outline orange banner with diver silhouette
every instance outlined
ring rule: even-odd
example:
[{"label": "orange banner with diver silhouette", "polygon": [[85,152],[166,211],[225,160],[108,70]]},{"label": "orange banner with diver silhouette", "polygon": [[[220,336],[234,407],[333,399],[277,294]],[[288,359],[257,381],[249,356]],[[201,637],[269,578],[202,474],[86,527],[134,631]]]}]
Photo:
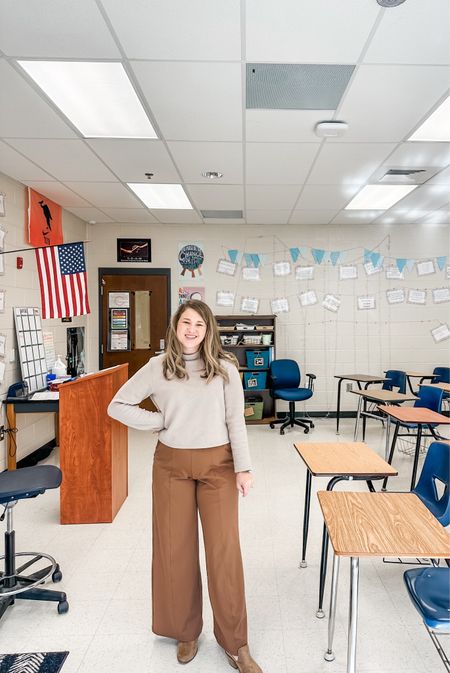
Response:
[{"label": "orange banner with diver silhouette", "polygon": [[62,219],[62,207],[49,199],[28,187],[28,243],[33,246],[37,247],[63,244]]}]

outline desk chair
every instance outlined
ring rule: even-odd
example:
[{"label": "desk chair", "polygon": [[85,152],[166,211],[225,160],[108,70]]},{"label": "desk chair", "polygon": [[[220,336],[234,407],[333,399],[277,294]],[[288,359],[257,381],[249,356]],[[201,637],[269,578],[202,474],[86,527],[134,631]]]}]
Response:
[{"label": "desk chair", "polygon": [[308,387],[300,387],[301,377],[300,368],[295,360],[287,359],[273,360],[270,366],[271,388],[271,393],[274,399],[280,399],[289,402],[289,412],[287,416],[269,423],[272,430],[276,424],[281,423],[280,434],[283,435],[286,427],[297,425],[304,428],[304,433],[308,433],[310,428],[314,428],[314,423],[309,419],[304,418],[301,420],[295,418],[295,402],[304,401],[312,397],[314,388],[314,381],[316,377],[314,374],[307,374],[308,380]]},{"label": "desk chair", "polygon": [[450,444],[443,442],[434,442],[429,446],[418,482],[412,492],[416,494],[444,527],[450,525]]},{"label": "desk chair", "polygon": [[446,671],[450,672],[450,661],[437,636],[444,634],[450,635],[450,567],[434,567],[430,568],[418,568],[407,570],[403,576],[407,591],[414,606],[422,618],[425,626],[444,664]]},{"label": "desk chair", "polygon": [[[406,394],[407,377],[405,372],[400,370],[385,370],[386,381],[383,382],[382,386],[382,390],[386,390],[393,391],[394,388],[398,389],[398,393]],[[368,410],[366,400],[363,401],[363,412],[362,416],[363,428],[363,441],[365,441],[367,415],[367,411],[375,420],[379,419],[384,425],[384,419],[380,412],[376,412],[376,404],[372,403],[370,404]]]},{"label": "desk chair", "polygon": [[[47,465],[45,466],[34,466],[0,473],[0,504],[5,508],[0,520],[7,519],[7,529],[5,533],[5,555],[0,557],[0,560],[4,559],[4,572],[0,572],[0,619],[9,606],[14,604],[16,599],[54,601],[58,603],[57,609],[60,614],[67,612],[69,607],[65,593],[37,587],[51,576],[53,583],[62,580],[62,574],[54,558],[45,553],[27,552],[15,553],[15,532],[13,528],[13,509],[19,500],[37,497],[48,489],[58,488],[62,479],[62,472],[55,466]],[[41,559],[46,559],[50,561],[51,565],[28,575],[22,573]],[[16,569],[17,557],[32,557]]]}]

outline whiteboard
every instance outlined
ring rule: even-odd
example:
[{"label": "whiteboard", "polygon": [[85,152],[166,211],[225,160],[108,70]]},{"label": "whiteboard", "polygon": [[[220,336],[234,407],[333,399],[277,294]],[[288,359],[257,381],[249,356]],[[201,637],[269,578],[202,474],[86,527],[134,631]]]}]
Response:
[{"label": "whiteboard", "polygon": [[47,387],[47,379],[46,377],[48,372],[44,349],[40,309],[35,307],[16,307],[13,309],[17,341],[17,348],[19,356],[22,380],[27,383],[29,394]]}]

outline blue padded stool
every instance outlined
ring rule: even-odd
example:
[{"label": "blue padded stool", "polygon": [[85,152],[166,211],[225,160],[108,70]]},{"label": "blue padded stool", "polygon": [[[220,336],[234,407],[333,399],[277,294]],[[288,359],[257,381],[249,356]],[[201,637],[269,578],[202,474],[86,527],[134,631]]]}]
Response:
[{"label": "blue padded stool", "polygon": [[[0,474],[0,505],[4,506],[4,511],[0,518],[2,522],[6,515],[7,529],[5,533],[5,555],[0,557],[4,562],[4,572],[0,572],[0,619],[6,611],[8,607],[14,603],[16,599],[54,601],[58,603],[57,609],[60,614],[67,612],[69,607],[65,593],[41,588],[38,586],[51,576],[53,583],[62,580],[62,574],[58,565],[54,558],[47,554],[34,552],[15,552],[15,532],[13,528],[13,508],[19,500],[37,497],[48,489],[59,488],[62,478],[61,470],[55,466],[34,466],[11,471],[6,471]],[[22,574],[30,567],[42,559],[47,559],[51,565],[27,575]],[[16,561],[19,557],[32,557],[20,566],[16,569]]]},{"label": "blue padded stool", "polygon": [[404,581],[412,602],[422,618],[425,626],[444,664],[446,670],[450,672],[450,661],[437,637],[443,634],[450,634],[450,567],[433,567],[431,568],[418,568],[407,570],[404,574]]}]

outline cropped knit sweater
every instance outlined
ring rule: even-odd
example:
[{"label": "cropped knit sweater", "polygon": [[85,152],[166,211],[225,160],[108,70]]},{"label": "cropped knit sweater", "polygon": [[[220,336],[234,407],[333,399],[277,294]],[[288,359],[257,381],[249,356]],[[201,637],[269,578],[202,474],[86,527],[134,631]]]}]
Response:
[{"label": "cropped knit sweater", "polygon": [[[220,376],[215,376],[208,384],[201,376],[204,370],[204,364],[198,353],[183,356],[189,379],[165,379],[162,368],[164,354],[154,357],[121,387],[109,405],[108,414],[113,418],[135,429],[158,432],[160,441],[170,447],[180,449],[203,449],[230,443],[233,456],[235,472],[250,470],[251,466],[244,415],[244,399],[242,385],[238,371],[234,364],[227,360],[222,360],[221,364],[228,373],[228,383]],[[151,399],[159,411],[152,412],[142,409],[137,405],[147,397]]]}]

